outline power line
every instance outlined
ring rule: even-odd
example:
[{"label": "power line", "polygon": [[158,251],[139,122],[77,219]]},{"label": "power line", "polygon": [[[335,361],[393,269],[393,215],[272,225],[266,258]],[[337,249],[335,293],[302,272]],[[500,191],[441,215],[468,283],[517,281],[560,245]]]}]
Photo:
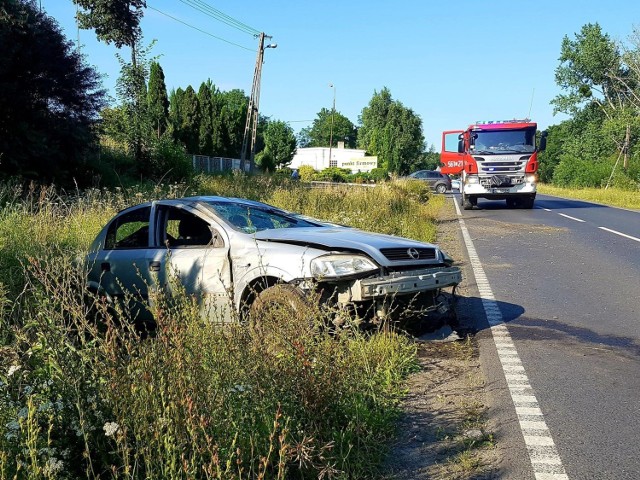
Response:
[{"label": "power line", "polygon": [[155,11],[182,24],[209,36],[222,41],[231,45],[253,52],[255,50],[250,48],[240,45],[217,36],[199,28],[185,22],[173,16],[155,8],[147,4],[147,8]]},{"label": "power line", "polygon": [[223,12],[211,6],[202,0],[179,0],[183,3],[201,12],[208,16],[250,35],[259,35],[259,31],[226,14]]}]

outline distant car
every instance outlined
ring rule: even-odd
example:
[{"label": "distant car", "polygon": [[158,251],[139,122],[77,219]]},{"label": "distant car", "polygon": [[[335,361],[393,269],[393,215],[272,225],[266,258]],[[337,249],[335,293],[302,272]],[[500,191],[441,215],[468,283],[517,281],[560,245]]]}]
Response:
[{"label": "distant car", "polygon": [[243,199],[209,196],[161,200],[131,207],[118,213],[98,234],[86,259],[89,290],[110,302],[133,299],[137,311],[148,315],[147,303],[154,289],[171,289],[176,274],[186,292],[198,300],[204,313],[217,318],[251,318],[267,305],[281,305],[294,313],[309,310],[312,300],[336,307],[336,311],[350,311],[365,321],[407,314],[397,306],[410,305],[423,313],[449,308],[443,302],[442,289],[457,285],[461,280],[461,271],[446,254],[435,245],[399,237],[367,232],[353,228],[330,224],[279,209],[263,203]]},{"label": "distant car", "polygon": [[421,170],[414,172],[407,177],[424,181],[425,181],[429,184],[430,188],[434,190],[438,193],[444,193],[452,188],[451,180],[448,175],[441,173],[437,171],[427,170]]},{"label": "distant car", "polygon": [[451,179],[451,189],[454,190],[460,190],[461,182],[459,179]]}]

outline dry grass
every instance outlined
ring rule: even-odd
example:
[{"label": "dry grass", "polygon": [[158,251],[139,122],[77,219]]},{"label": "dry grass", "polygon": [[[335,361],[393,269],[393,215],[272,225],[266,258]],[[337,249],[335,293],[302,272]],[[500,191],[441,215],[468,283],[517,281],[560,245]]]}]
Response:
[{"label": "dry grass", "polygon": [[564,188],[543,184],[538,184],[538,190],[541,194],[545,194],[582,200],[612,206],[624,208],[640,210],[640,192],[636,191],[622,190],[614,188],[605,189],[603,188],[584,188],[578,189]]}]

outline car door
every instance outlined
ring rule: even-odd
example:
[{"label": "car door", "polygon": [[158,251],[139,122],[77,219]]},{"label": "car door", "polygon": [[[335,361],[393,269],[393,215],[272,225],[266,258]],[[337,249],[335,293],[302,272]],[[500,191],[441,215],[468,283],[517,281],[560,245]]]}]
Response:
[{"label": "car door", "polygon": [[437,172],[428,171],[426,174],[426,181],[430,188],[433,189],[435,188],[435,185],[439,178],[439,174],[435,173]]},{"label": "car door", "polygon": [[202,313],[213,320],[228,320],[233,317],[235,310],[233,306],[233,288],[229,257],[229,240],[224,229],[211,218],[205,215],[191,205],[160,201],[153,204],[154,226],[155,233],[154,243],[160,247],[153,261],[157,269],[157,280],[160,285],[175,293],[177,285],[184,287],[184,293],[196,298],[200,305]]},{"label": "car door", "polygon": [[99,279],[100,288],[111,298],[118,302],[128,310],[132,320],[148,316],[146,305],[148,298],[148,288],[153,282],[148,259],[150,246],[151,232],[150,224],[151,210],[149,204],[127,210],[115,218],[107,228],[103,247],[92,258],[92,263],[90,267],[94,272],[93,277]]}]

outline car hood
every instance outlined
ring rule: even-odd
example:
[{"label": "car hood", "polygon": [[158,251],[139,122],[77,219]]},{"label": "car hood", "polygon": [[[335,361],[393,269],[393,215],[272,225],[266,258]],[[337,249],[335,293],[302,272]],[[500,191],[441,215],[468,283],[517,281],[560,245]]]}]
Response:
[{"label": "car hood", "polygon": [[[437,246],[431,244],[394,236],[362,231],[357,229],[345,227],[312,227],[308,228],[289,228],[264,230],[255,233],[255,238],[259,240],[293,244],[336,251],[340,250],[364,252],[376,260],[380,265],[427,264],[440,263]],[[433,258],[414,260],[409,257],[403,258],[388,258],[391,250],[403,253],[412,248],[420,250],[434,250]]]}]

